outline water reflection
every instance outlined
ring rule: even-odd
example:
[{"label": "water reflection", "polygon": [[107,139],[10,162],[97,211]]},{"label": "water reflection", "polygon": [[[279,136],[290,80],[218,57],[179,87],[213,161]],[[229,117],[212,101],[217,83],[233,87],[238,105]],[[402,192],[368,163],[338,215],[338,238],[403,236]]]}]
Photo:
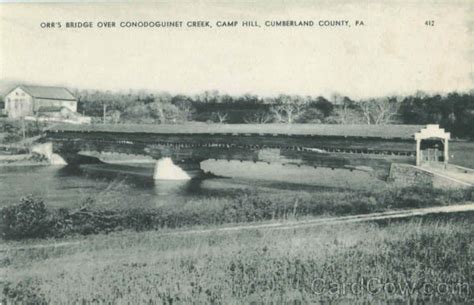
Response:
[{"label": "water reflection", "polygon": [[97,202],[104,204],[108,202],[126,202],[123,204],[154,207],[166,204],[179,204],[194,199],[228,197],[241,196],[244,191],[287,192],[317,192],[323,190],[334,190],[363,187],[367,188],[368,184],[372,183],[371,188],[382,187],[384,183],[371,177],[364,173],[352,173],[342,170],[338,170],[289,167],[275,165],[219,161],[212,162],[206,161],[201,164],[204,171],[209,171],[219,176],[211,179],[196,179],[180,181],[153,180],[154,164],[106,164],[84,165],[79,167],[63,166],[0,167],[0,205],[5,205],[17,203],[20,197],[29,194],[42,197],[51,206],[73,206],[79,204],[89,197],[97,198]]},{"label": "water reflection", "polygon": [[196,179],[194,180],[168,180],[170,181],[164,180],[156,181],[154,184],[154,188],[155,194],[159,196],[173,194],[180,194],[184,195],[189,194],[195,194],[200,193],[201,189],[202,179]]}]

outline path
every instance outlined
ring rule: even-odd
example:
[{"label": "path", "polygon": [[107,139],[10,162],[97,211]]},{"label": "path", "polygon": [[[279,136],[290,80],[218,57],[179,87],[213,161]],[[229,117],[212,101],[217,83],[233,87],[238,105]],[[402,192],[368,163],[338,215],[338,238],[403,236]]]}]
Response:
[{"label": "path", "polygon": [[453,178],[467,183],[471,185],[472,186],[474,186],[474,170],[469,168],[458,166],[452,165],[448,165],[448,170],[444,171],[443,172],[447,175]]},{"label": "path", "polygon": [[[242,225],[221,227],[210,229],[188,230],[158,233],[161,236],[166,236],[198,234],[206,234],[220,232],[232,232],[248,230],[281,230],[294,229],[324,225],[337,225],[349,223],[353,223],[389,219],[398,219],[433,214],[454,213],[474,211],[474,203],[468,203],[464,204],[416,209],[401,210],[385,212],[357,215],[325,218],[297,221],[290,221],[270,223],[260,224]],[[16,250],[22,250],[48,248],[52,247],[55,248],[74,245],[78,245],[86,241],[77,241],[75,242],[63,242],[33,245],[27,246],[5,247],[5,245],[0,246],[0,252]]]},{"label": "path", "polygon": [[445,169],[443,165],[431,164],[424,167],[421,167],[421,169],[431,172],[441,177],[446,177],[446,178],[454,181],[458,181],[462,184],[466,186],[474,186],[474,170],[469,168],[459,166],[450,164]]}]

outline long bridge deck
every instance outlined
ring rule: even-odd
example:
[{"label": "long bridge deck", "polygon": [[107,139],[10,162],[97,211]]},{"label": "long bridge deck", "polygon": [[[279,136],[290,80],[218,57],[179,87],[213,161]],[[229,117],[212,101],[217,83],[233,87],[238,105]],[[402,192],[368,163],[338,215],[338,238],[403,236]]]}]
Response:
[{"label": "long bridge deck", "polygon": [[179,125],[107,125],[103,124],[91,125],[56,125],[47,129],[44,141],[52,142],[56,151],[66,155],[73,155],[80,151],[118,152],[129,154],[145,154],[157,159],[170,156],[175,162],[187,163],[192,162],[196,163],[208,159],[221,159],[260,162],[329,167],[333,168],[360,169],[375,171],[378,177],[387,177],[392,163],[397,162],[414,164],[416,155],[415,134],[423,129],[423,125],[371,125],[281,124],[216,124],[195,123]]},{"label": "long bridge deck", "polygon": [[162,124],[158,125],[118,124],[103,124],[81,125],[62,124],[50,127],[47,131],[66,132],[85,132],[118,133],[155,134],[192,134],[201,135],[205,134],[212,135],[271,135],[304,136],[343,137],[378,138],[385,139],[414,139],[414,134],[422,129],[425,125],[348,125],[326,124],[220,124],[190,123],[188,124]]},{"label": "long bridge deck", "polygon": [[[436,125],[339,125],[317,124],[217,124],[191,123],[179,125],[132,125],[128,124],[56,125],[49,128],[43,138],[43,142],[52,142],[54,151],[73,163],[92,162],[87,160],[79,161],[82,151],[115,152],[127,154],[148,155],[157,160],[169,158],[184,168],[199,168],[199,163],[207,159],[235,160],[287,164],[303,166],[339,168],[368,171],[382,179],[388,178],[394,163],[408,164],[401,171],[408,169],[413,172],[421,168],[410,167],[418,164],[419,136],[426,136],[425,139],[450,136]],[[472,179],[471,175],[456,173],[454,180]],[[441,141],[434,145],[446,145]],[[407,173],[401,173],[405,180]],[[446,167],[447,162],[439,163]],[[395,169],[394,177],[399,174]]]}]

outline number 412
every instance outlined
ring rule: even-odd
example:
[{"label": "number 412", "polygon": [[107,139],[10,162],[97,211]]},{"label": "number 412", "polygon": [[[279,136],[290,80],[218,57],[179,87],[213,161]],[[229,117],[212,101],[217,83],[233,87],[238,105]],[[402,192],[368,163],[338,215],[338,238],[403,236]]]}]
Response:
[{"label": "number 412", "polygon": [[425,25],[428,26],[434,26],[435,22],[434,20],[427,20],[426,22],[425,20]]}]

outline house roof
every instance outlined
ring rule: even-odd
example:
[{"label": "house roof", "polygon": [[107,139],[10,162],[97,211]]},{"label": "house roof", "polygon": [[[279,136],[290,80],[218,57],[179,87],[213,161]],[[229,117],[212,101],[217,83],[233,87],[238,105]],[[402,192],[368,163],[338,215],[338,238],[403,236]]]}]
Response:
[{"label": "house roof", "polygon": [[277,135],[312,136],[345,137],[388,138],[414,139],[414,135],[427,126],[423,125],[348,125],[326,124],[294,124],[290,125],[286,124],[219,124],[190,123],[179,125],[169,125],[163,124],[159,125],[109,124],[79,125],[58,125],[50,127],[49,130],[53,131],[76,132],[98,132],[121,133],[142,133],[165,134],[239,134],[245,135],[252,134],[260,135],[264,134]]},{"label": "house roof", "polygon": [[32,96],[36,98],[49,99],[62,100],[66,100],[75,101],[76,99],[72,93],[68,89],[61,87],[34,86],[24,85],[20,85],[19,87]]}]

